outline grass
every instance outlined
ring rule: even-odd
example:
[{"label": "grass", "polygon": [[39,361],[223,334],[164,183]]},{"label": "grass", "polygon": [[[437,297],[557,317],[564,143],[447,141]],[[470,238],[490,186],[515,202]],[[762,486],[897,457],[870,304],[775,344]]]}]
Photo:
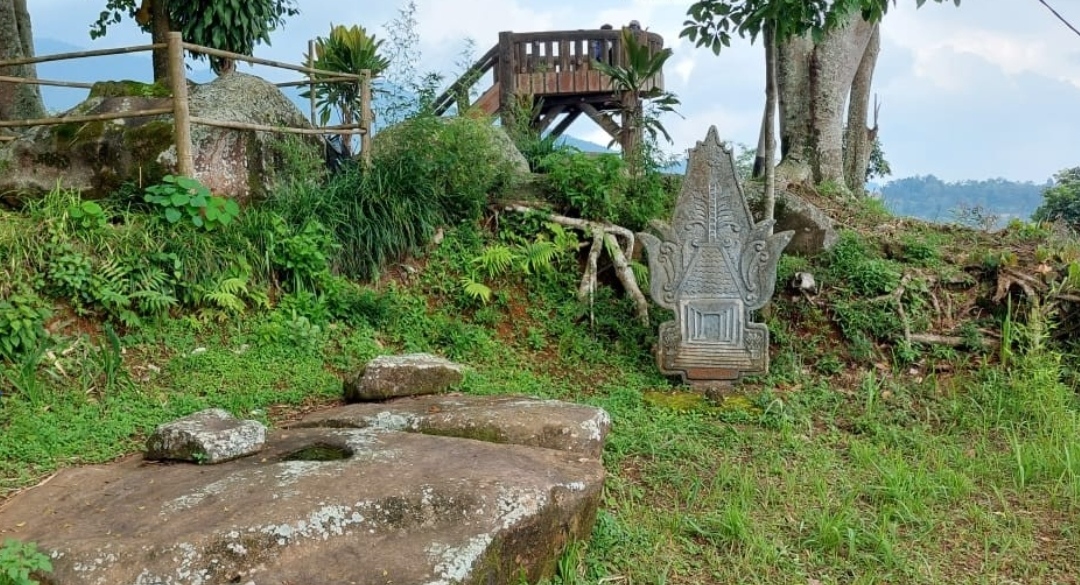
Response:
[{"label": "grass", "polygon": [[[328,272],[344,258],[332,242],[364,242],[359,219],[342,220],[303,185],[295,198],[271,201],[264,213],[241,218],[237,228],[187,243],[192,234],[169,232],[140,212],[105,205],[112,227],[75,228],[62,215],[71,201],[52,199],[24,213],[0,211],[0,269],[6,283],[21,281],[55,301],[62,282],[89,294],[83,313],[60,301],[30,339],[38,345],[0,363],[0,498],[32,485],[62,467],[113,460],[139,450],[155,425],[211,406],[276,425],[340,399],[340,380],[379,353],[430,351],[472,365],[461,390],[477,394],[519,393],[598,405],[614,418],[603,461],[608,473],[602,508],[590,542],[577,544],[560,560],[555,584],[1076,583],[1080,556],[1080,420],[1076,390],[1066,382],[1077,358],[1053,338],[1054,306],[994,304],[993,272],[978,260],[987,253],[1014,256],[1013,268],[1028,262],[1076,262],[1068,246],[1039,241],[1030,229],[995,238],[953,227],[880,229],[880,209],[855,210],[852,228],[833,252],[816,259],[784,258],[779,269],[781,283],[797,271],[814,271],[823,290],[814,298],[778,293],[764,317],[772,333],[772,372],[748,381],[718,406],[687,398],[684,387],[658,374],[651,353],[657,322],[670,318],[655,308],[653,326],[637,324],[630,304],[610,286],[601,286],[591,303],[576,300],[577,268],[574,258],[553,257],[551,270],[513,268],[484,274],[490,301],[470,296],[459,284],[494,243],[532,241],[538,231],[520,219],[505,218],[497,235],[468,222],[447,231],[441,244],[412,259],[388,253],[381,280],[360,287]],[[144,313],[134,326],[106,307],[108,289],[66,277],[42,278],[73,250],[90,258],[96,270],[114,250],[127,259],[154,252],[173,253],[180,266],[154,289],[182,297],[170,310]],[[905,329],[966,334],[967,345],[928,346],[904,341]],[[123,276],[121,293],[138,294],[138,280]],[[998,350],[975,349],[983,339],[998,339]],[[0,298],[22,290],[0,283]],[[22,295],[29,308],[42,300]]]}]

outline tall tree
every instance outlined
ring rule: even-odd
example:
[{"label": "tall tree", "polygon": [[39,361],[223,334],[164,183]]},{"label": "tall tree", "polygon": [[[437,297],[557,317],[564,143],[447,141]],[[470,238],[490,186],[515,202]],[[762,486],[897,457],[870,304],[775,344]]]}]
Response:
[{"label": "tall tree", "polygon": [[[263,43],[270,44],[269,33],[283,25],[286,17],[298,14],[296,0],[206,0],[198,1],[158,0],[107,0],[106,8],[91,26],[90,36],[95,39],[106,35],[108,26],[122,22],[125,17],[135,20],[143,31],[151,33],[153,43],[166,43],[169,31],[180,31],[187,42],[250,56],[256,44]],[[163,49],[153,52],[154,80],[163,80],[168,76],[167,55]],[[214,72],[220,74],[233,70],[235,64],[229,59],[210,57],[209,61]],[[206,59],[207,55],[195,54],[195,59]]]},{"label": "tall tree", "polygon": [[[767,51],[775,49],[775,81],[767,78],[766,93],[775,97],[779,110],[781,160],[775,171],[782,180],[794,182],[833,181],[857,191],[862,187],[877,128],[866,128],[870,86],[880,44],[879,22],[894,0],[701,0],[690,6],[682,35],[718,53],[730,44],[732,34],[756,40],[756,36],[773,31],[766,37]],[[765,113],[759,145],[765,146],[766,133],[772,133],[771,112],[769,107]],[[759,167],[764,159],[770,156],[770,152],[759,152]],[[927,0],[915,0],[920,7]]]},{"label": "tall tree", "polygon": [[[34,49],[30,17],[25,0],[0,0],[0,60],[20,59],[34,57]],[[30,119],[43,117],[45,111],[38,85],[0,82],[0,120],[9,120]],[[36,67],[31,64],[4,68],[0,68],[0,75],[36,78]]]}]

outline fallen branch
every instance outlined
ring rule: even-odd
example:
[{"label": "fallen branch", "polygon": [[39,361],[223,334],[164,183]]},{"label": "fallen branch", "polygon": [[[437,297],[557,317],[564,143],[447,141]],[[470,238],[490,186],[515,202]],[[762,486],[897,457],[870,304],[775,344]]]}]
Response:
[{"label": "fallen branch", "polygon": [[596,288],[597,262],[606,242],[615,270],[615,274],[634,303],[636,316],[645,324],[649,324],[648,303],[638,285],[629,261],[635,246],[635,236],[632,231],[622,226],[559,215],[549,211],[519,204],[508,204],[503,209],[520,213],[538,213],[557,224],[579,230],[592,237],[592,241],[586,267],[578,288],[578,297],[583,298]]},{"label": "fallen branch", "polygon": [[[926,333],[916,333],[910,335],[910,341],[917,343],[946,345],[956,347],[968,344],[971,340],[956,336],[949,336]],[[1000,344],[994,340],[979,337],[978,343],[984,348],[989,349],[997,347]]]}]

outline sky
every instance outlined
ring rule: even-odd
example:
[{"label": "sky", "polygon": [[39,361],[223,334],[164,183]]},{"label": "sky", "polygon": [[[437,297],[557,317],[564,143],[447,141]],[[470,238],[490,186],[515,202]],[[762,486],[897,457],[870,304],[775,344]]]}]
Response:
[{"label": "sky", "polygon": [[[1080,36],[1069,30],[1036,0],[964,0],[960,7],[930,2],[916,10],[914,0],[900,0],[882,22],[882,48],[874,79],[874,92],[881,104],[879,123],[884,152],[896,178],[932,174],[947,182],[996,178],[1043,183],[1059,170],[1080,165]],[[661,34],[674,53],[665,72],[665,87],[681,98],[680,117],[669,115],[662,120],[675,141],[665,149],[680,154],[704,137],[709,126],[715,125],[723,139],[739,144],[755,145],[764,101],[764,49],[738,38],[718,56],[679,38],[690,0],[482,0],[416,0],[421,70],[443,72],[447,86],[470,54],[475,58],[497,43],[499,31],[521,32],[599,28],[602,24],[624,25],[634,18],[651,31]],[[380,38],[387,37],[386,25],[397,18],[405,0],[298,0],[301,12],[271,35],[271,46],[256,46],[255,56],[300,64],[309,39],[328,34],[331,24],[361,25]],[[149,39],[131,21],[114,26],[104,39],[90,40],[88,27],[105,5],[104,0],[29,0],[34,36],[90,49],[149,43]],[[605,133],[583,117],[567,133],[602,145],[609,141]],[[1067,19],[1080,28],[1080,0],[1046,0]],[[293,79],[287,71],[241,66],[240,70],[276,81]],[[91,77],[108,78],[108,71],[90,71]]]}]

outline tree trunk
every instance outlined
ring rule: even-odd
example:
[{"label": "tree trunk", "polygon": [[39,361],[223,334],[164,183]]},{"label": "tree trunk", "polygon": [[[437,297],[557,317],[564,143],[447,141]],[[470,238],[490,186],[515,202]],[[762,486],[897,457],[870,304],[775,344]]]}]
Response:
[{"label": "tree trunk", "polygon": [[[25,0],[0,0],[0,60],[25,58],[34,56],[34,50],[30,18]],[[0,83],[0,120],[14,120],[40,118],[46,116],[39,86],[27,84]],[[32,64],[4,68],[0,68],[0,74],[11,76],[37,78],[36,66]]]},{"label": "tree trunk", "polygon": [[858,69],[876,26],[863,19],[855,10],[843,25],[830,30],[816,44],[809,35],[792,39],[782,44],[778,51],[777,62],[782,160],[777,170],[780,180],[791,182],[819,182],[832,181],[845,186],[843,148],[844,124],[847,100]]},{"label": "tree trunk", "polygon": [[863,55],[851,87],[847,120],[844,141],[844,174],[848,188],[855,193],[862,193],[865,187],[866,175],[873,146],[878,131],[876,107],[872,127],[866,128],[868,118],[870,94],[873,74],[880,49],[880,26],[875,25],[869,42]]},{"label": "tree trunk", "polygon": [[[759,136],[755,151],[755,155],[751,172],[751,178],[756,179],[760,179],[764,177],[765,171],[765,150],[766,132],[773,133],[775,129],[770,132],[770,118],[774,127],[775,125],[775,92],[774,94],[772,108],[773,112],[770,113],[770,109],[768,105],[769,97],[769,91],[767,87],[766,94],[766,105],[763,111],[762,125],[759,132]],[[764,41],[766,49],[766,61],[768,64],[769,56],[769,46],[768,41]],[[775,46],[773,49],[773,63],[775,67]],[[772,78],[775,79],[775,73]]]},{"label": "tree trunk", "polygon": [[[774,164],[775,144],[775,118],[777,95],[777,82],[775,73],[777,56],[777,50],[774,30],[772,24],[766,23],[763,39],[766,50],[766,102],[763,126],[763,144],[764,156],[763,160],[764,174],[764,220],[771,220],[775,218],[775,183],[776,169]],[[769,234],[773,233],[770,227]],[[759,150],[759,159],[761,154]]]},{"label": "tree trunk", "polygon": [[643,104],[639,93],[632,91],[624,91],[621,98],[622,102],[622,115],[619,140],[623,157],[627,162],[631,176],[637,177],[642,168],[641,157]]},{"label": "tree trunk", "polygon": [[[168,8],[168,0],[148,0],[150,7],[152,43],[167,43],[169,33],[172,29]],[[163,48],[152,52],[153,71],[155,82],[164,82],[168,77],[169,72],[168,61],[168,50]]]}]

